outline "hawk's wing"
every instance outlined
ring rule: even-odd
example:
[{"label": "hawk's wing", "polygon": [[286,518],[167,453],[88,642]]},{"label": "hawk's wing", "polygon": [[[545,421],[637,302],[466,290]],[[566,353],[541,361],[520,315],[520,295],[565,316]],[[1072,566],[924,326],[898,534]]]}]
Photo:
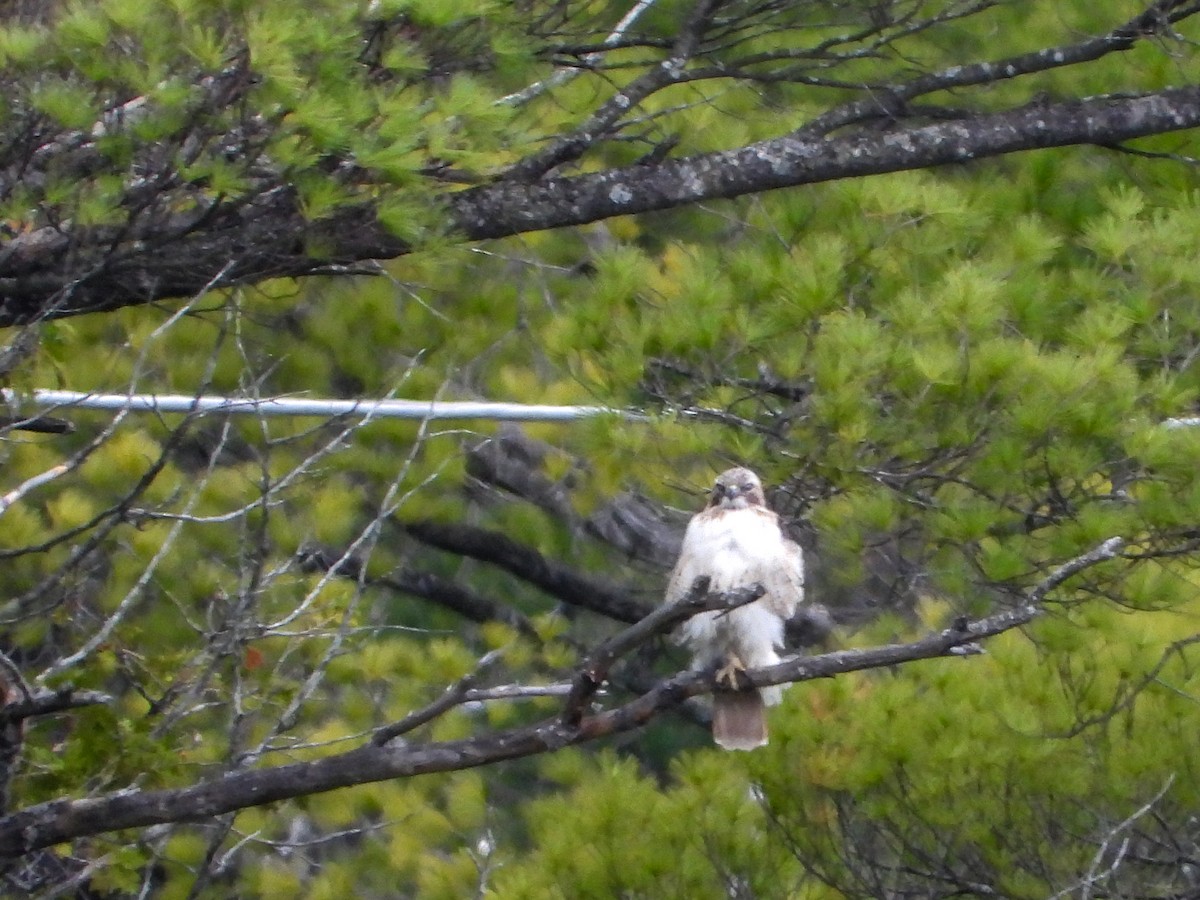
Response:
[{"label": "hawk's wing", "polygon": [[665,603],[672,604],[684,598],[691,589],[696,579],[702,575],[712,577],[708,561],[698,550],[697,545],[703,542],[702,533],[706,525],[707,510],[694,515],[689,522],[682,542],[680,554],[669,581],[664,597]]},{"label": "hawk's wing", "polygon": [[[803,600],[805,578],[804,573],[803,554],[800,546],[784,536],[781,529],[780,550],[775,561],[771,565],[760,567],[760,573],[766,593],[762,601],[773,613],[785,621],[794,615],[798,604]],[[774,517],[778,524],[778,517]]]}]

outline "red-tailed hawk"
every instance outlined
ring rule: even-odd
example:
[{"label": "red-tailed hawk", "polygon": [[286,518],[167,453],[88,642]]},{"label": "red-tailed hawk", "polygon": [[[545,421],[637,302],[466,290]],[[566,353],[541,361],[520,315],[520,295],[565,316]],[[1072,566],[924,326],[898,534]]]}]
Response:
[{"label": "red-tailed hawk", "polygon": [[[755,473],[745,468],[732,468],[718,476],[705,509],[693,517],[686,530],[681,551],[666,592],[666,602],[676,602],[686,595],[697,577],[709,576],[711,592],[723,592],[760,583],[766,593],[754,602],[729,611],[703,612],[687,620],[679,630],[680,640],[692,650],[694,669],[719,668],[718,679],[734,687],[737,671],[772,665],[780,661],[777,650],[783,647],[784,626],[803,597],[803,561],[800,547],[784,535],[778,516],[767,508],[761,483]],[[715,742],[726,749],[749,750],[767,743],[765,705],[775,705],[781,700],[781,686],[746,690],[719,690],[714,694],[713,735]]]}]

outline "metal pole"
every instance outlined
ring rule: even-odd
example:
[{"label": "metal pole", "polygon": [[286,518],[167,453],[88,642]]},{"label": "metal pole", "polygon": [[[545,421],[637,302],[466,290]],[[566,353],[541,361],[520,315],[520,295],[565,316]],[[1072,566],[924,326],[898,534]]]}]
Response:
[{"label": "metal pole", "polygon": [[314,399],[291,397],[249,398],[205,396],[101,393],[40,389],[26,395],[4,388],[0,394],[6,402],[17,405],[28,404],[44,409],[82,409],[123,410],[164,413],[216,413],[277,416],[351,416],[427,420],[570,421],[605,415],[619,416],[628,419],[643,419],[639,414],[598,406],[570,406],[462,401],[428,401],[393,399],[365,400]]}]

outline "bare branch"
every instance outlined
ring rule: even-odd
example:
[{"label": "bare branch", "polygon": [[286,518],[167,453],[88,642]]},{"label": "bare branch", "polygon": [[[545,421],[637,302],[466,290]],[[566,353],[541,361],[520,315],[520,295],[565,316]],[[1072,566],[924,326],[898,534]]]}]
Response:
[{"label": "bare branch", "polygon": [[543,590],[562,601],[619,621],[634,623],[645,617],[649,609],[616,586],[580,574],[501,533],[467,525],[435,522],[428,520],[402,520],[392,517],[388,523],[425,544],[496,565]]},{"label": "bare branch", "polygon": [[[685,672],[659,683],[652,691],[615,709],[582,718],[576,727],[563,726],[559,717],[533,725],[466,740],[407,745],[390,742],[393,737],[411,730],[461,701],[454,688],[435,704],[376,734],[369,745],[311,762],[233,772],[220,778],[179,789],[152,791],[132,789],[94,798],[50,801],[0,818],[0,856],[14,856],[77,837],[119,829],[179,821],[197,821],[235,810],[352,785],[435,772],[460,770],[543,753],[637,728],[689,697],[717,689],[713,673]],[[1006,614],[974,623],[960,631],[948,631],[908,644],[841,652],[794,661],[750,673],[753,683],[761,685],[806,680],[949,655],[954,647],[1021,625],[1028,619]]]},{"label": "bare branch", "polygon": [[731,610],[760,598],[766,592],[762,585],[756,584],[728,592],[709,592],[710,578],[701,575],[693,584],[686,595],[674,603],[661,606],[637,623],[609,639],[594,650],[576,672],[571,693],[562,712],[562,722],[569,726],[577,725],[583,714],[583,708],[607,678],[609,670],[616,660],[657,635],[664,634],[677,624],[704,610]]},{"label": "bare branch", "polygon": [[28,699],[5,704],[0,709],[0,724],[97,705],[105,705],[113,702],[113,697],[102,692],[69,688],[63,688],[52,691],[43,691],[32,694]]},{"label": "bare branch", "polygon": [[[237,771],[185,788],[150,791],[131,789],[93,798],[49,801],[0,818],[0,856],[13,857],[67,840],[108,831],[170,822],[202,820],[235,810],[352,785],[429,773],[459,770],[540,754],[638,728],[691,697],[718,689],[714,672],[688,671],[663,680],[645,694],[618,707],[581,718],[576,725],[565,724],[560,715],[535,724],[464,740],[407,745],[392,740],[461,702],[470,685],[470,675],[428,707],[376,732],[367,745],[311,762]],[[1026,624],[1038,614],[1040,606],[1030,602],[1018,608],[972,621],[959,621],[951,628],[911,642],[790,659],[775,666],[746,672],[747,683],[759,686],[802,681],[956,655],[979,641]],[[1065,564],[1039,586],[1043,593],[1087,567],[1114,556],[1119,546],[1111,540]]]},{"label": "bare branch", "polygon": [[480,676],[500,658],[500,651],[493,650],[480,659],[473,671],[445,690],[439,698],[429,705],[406,716],[397,722],[377,729],[370,740],[374,746],[383,746],[396,738],[429,722],[465,701],[467,693],[474,688]]},{"label": "bare branch", "polygon": [[[551,76],[528,86],[517,92],[507,95],[496,102],[502,104],[518,106],[527,103],[551,89],[561,86],[579,75],[586,67],[596,65],[602,58],[602,52],[596,51],[583,56],[581,66],[569,68],[560,68]],[[637,0],[625,14],[602,43],[601,47],[610,48],[618,45],[623,35],[633,26],[643,13],[655,4],[658,0]]]},{"label": "bare branch", "polygon": [[498,700],[518,700],[551,697],[567,697],[571,689],[571,684],[563,682],[538,685],[528,685],[516,684],[470,689],[464,694],[463,703],[486,702]]},{"label": "bare branch", "polygon": [[680,28],[669,57],[650,69],[614,95],[572,132],[556,138],[545,147],[513,166],[506,175],[514,181],[527,182],[540,178],[555,167],[578,158],[591,146],[606,136],[623,116],[651,95],[682,78],[685,67],[697,48],[714,12],[721,4],[720,0],[695,0],[691,13]]},{"label": "bare branch", "polygon": [[[1114,840],[1130,829],[1133,824],[1152,810],[1157,803],[1168,793],[1176,778],[1172,773],[1154,796],[1122,821],[1109,830],[1098,848],[1084,877],[1077,883],[1051,896],[1048,900],[1056,900],[1079,891],[1080,900],[1090,900],[1094,895],[1094,888],[1117,871],[1124,860],[1129,844],[1129,835],[1124,836],[1116,852],[1111,854],[1109,852]],[[1110,857],[1107,869],[1100,872],[1100,866],[1106,857]]]},{"label": "bare branch", "polygon": [[1140,40],[1159,31],[1168,24],[1193,15],[1200,9],[1192,0],[1164,0],[1151,3],[1142,13],[1104,34],[1071,44],[1052,47],[1003,59],[949,67],[941,71],[920,76],[902,84],[872,90],[869,97],[831,110],[817,117],[796,132],[796,136],[819,137],[846,126],[881,116],[892,117],[902,115],[906,104],[917,97],[943,90],[986,84],[1096,60],[1115,52],[1129,50]]},{"label": "bare branch", "polygon": [[1042,602],[1048,593],[1058,587],[1072,576],[1099,563],[1116,557],[1126,545],[1122,537],[1111,537],[1093,549],[1070,560],[1057,568],[1038,584],[1030,593],[1030,600],[1033,604]]}]

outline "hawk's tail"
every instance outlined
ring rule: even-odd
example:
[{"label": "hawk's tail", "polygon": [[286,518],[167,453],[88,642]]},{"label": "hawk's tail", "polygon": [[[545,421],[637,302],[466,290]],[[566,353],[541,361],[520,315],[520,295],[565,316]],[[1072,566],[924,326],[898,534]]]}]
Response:
[{"label": "hawk's tail", "polygon": [[714,694],[713,718],[712,729],[714,741],[723,748],[729,750],[749,750],[767,744],[767,728],[765,708],[762,696],[758,690],[741,691],[719,691]]}]

